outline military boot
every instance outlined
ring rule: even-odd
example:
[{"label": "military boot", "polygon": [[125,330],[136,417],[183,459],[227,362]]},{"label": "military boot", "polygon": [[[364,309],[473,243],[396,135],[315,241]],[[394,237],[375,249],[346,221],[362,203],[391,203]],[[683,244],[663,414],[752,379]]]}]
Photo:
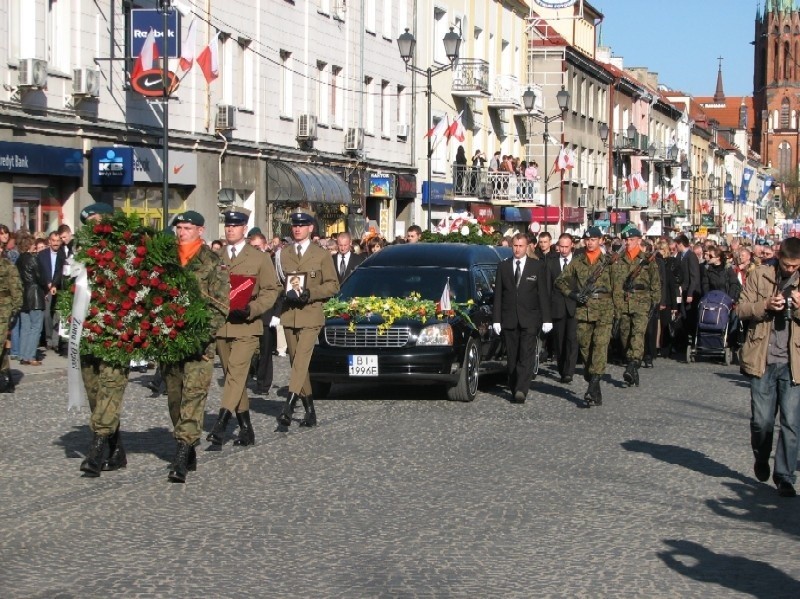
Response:
[{"label": "military boot", "polygon": [[634,360],[632,369],[633,381],[633,385],[637,387],[640,385],[639,370],[641,364],[639,360]]},{"label": "military boot", "polygon": [[188,458],[187,463],[187,467],[189,471],[197,471],[197,456],[195,446],[190,446]]},{"label": "military boot", "polygon": [[0,371],[0,393],[14,393],[15,389],[15,385],[10,371],[9,369]]},{"label": "military boot", "polygon": [[634,360],[629,360],[626,366],[625,370],[623,374],[623,380],[625,384],[629,387],[634,385],[635,373]]},{"label": "military boot", "polygon": [[299,397],[296,393],[290,393],[285,403],[281,412],[277,418],[278,424],[282,426],[290,426],[292,415]]},{"label": "military boot", "polygon": [[239,413],[236,413],[237,420],[239,425],[239,434],[232,444],[239,446],[245,446],[254,445],[255,441],[254,432],[250,419],[250,410]]},{"label": "military boot", "polygon": [[86,457],[82,462],[80,466],[80,470],[90,477],[99,477],[101,472],[105,447],[108,436],[94,433],[90,447]]},{"label": "military boot", "polygon": [[305,410],[305,416],[300,423],[300,427],[312,427],[316,426],[317,422],[315,410],[313,402],[313,398],[309,395],[308,397],[304,396],[301,397],[302,403]]},{"label": "military boot", "polygon": [[122,444],[120,427],[118,426],[115,432],[108,437],[109,451],[109,456],[102,464],[102,470],[107,471],[112,471],[125,468],[127,464],[126,454]]},{"label": "military boot", "polygon": [[602,396],[599,383],[601,377],[598,375],[592,375],[590,379],[588,388],[584,396],[584,399],[588,407],[595,405],[602,405]]},{"label": "military boot", "polygon": [[177,446],[176,455],[168,475],[168,480],[172,482],[181,483],[185,483],[188,471],[188,466],[190,450],[192,449],[188,444],[182,441],[178,441]]},{"label": "military boot", "polygon": [[222,407],[219,412],[217,420],[211,430],[206,439],[208,441],[215,445],[222,445],[226,428],[232,415],[230,411]]}]

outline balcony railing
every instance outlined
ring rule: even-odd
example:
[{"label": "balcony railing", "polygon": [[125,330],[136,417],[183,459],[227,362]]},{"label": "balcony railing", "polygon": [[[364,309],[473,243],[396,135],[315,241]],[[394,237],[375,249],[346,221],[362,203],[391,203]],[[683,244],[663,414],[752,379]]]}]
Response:
[{"label": "balcony railing", "polygon": [[462,198],[479,199],[489,201],[505,201],[544,204],[544,195],[541,191],[543,185],[541,180],[529,180],[511,173],[502,171],[490,171],[486,168],[457,165],[453,165],[453,191],[456,199]]},{"label": "balcony railing", "polygon": [[617,151],[627,151],[635,153],[647,153],[649,142],[649,136],[636,132],[633,138],[627,137],[627,131],[618,131],[614,133],[614,145],[613,149]]},{"label": "balcony railing", "polygon": [[489,65],[485,60],[479,59],[471,59],[459,58],[454,70],[452,88],[452,93],[454,96],[467,97],[485,97],[490,95],[489,84]]},{"label": "balcony railing", "polygon": [[491,96],[488,99],[488,106],[492,108],[501,109],[521,109],[521,90],[519,82],[516,76],[512,75],[498,75],[494,80]]}]

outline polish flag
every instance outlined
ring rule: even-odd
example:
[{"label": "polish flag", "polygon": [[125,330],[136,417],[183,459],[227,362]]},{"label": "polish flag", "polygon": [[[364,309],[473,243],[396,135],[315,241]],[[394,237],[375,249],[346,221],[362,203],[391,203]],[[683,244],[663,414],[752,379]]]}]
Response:
[{"label": "polish flag", "polygon": [[433,148],[437,144],[441,137],[445,135],[450,127],[449,116],[445,114],[434,127],[430,129],[424,137],[431,137],[432,146]]},{"label": "polish flag", "polygon": [[626,178],[625,179],[625,184],[626,192],[630,194],[633,190],[634,188],[634,184],[633,175],[630,176]]},{"label": "polish flag", "polygon": [[667,196],[667,201],[671,201],[676,204],[678,204],[678,198],[677,191],[675,187],[671,187]]},{"label": "polish flag", "polygon": [[202,72],[206,80],[209,84],[219,77],[218,42],[219,35],[218,33],[208,46],[197,56],[196,61]]},{"label": "polish flag", "polygon": [[445,285],[440,299],[439,306],[441,312],[448,312],[452,310],[450,294],[449,276]]},{"label": "polish flag", "polygon": [[449,142],[450,137],[454,137],[460,142],[465,142],[465,137],[466,131],[461,121],[463,111],[456,116],[451,125],[446,129],[445,136]]},{"label": "polish flag", "polygon": [[634,179],[634,189],[644,189],[647,185],[640,172],[633,175]]},{"label": "polish flag", "polygon": [[196,45],[196,31],[195,27],[197,19],[196,18],[191,21],[185,37],[182,42],[182,51],[179,63],[180,69],[186,72],[192,68],[195,59]]},{"label": "polish flag", "polygon": [[568,164],[569,160],[568,156],[567,151],[563,146],[559,152],[554,165],[554,171],[563,171],[568,168]]},{"label": "polish flag", "polygon": [[131,76],[132,80],[136,79],[142,72],[152,69],[154,62],[158,60],[159,56],[158,49],[155,43],[155,31],[151,29],[138,56],[137,56]]}]

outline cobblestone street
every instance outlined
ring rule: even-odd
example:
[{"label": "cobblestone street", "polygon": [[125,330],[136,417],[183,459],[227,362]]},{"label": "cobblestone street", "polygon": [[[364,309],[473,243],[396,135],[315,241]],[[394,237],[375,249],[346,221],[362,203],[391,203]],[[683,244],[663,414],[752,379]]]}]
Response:
[{"label": "cobblestone street", "polygon": [[[288,359],[276,358],[276,383],[269,397],[253,401],[256,447],[240,449],[227,442],[221,452],[199,451],[199,467],[184,486],[167,483],[167,468],[174,451],[165,398],[154,398],[143,385],[153,374],[131,374],[122,422],[129,463],[125,471],[105,473],[98,479],[81,478],[78,467],[90,440],[86,413],[66,412],[66,377],[62,370],[22,380],[15,395],[2,396],[4,418],[0,422],[0,528],[0,591],[3,597],[482,597],[800,597],[798,500],[779,498],[773,486],[755,481],[749,444],[749,392],[736,366],[658,360],[654,370],[642,370],[642,388],[622,389],[622,367],[612,366],[603,384],[604,406],[582,409],[583,381],[561,386],[546,368],[533,385],[532,399],[522,406],[509,404],[505,390],[488,383],[472,404],[448,403],[437,388],[334,386],[330,400],[318,402],[319,427],[305,432],[294,424],[288,434],[273,432],[288,376]],[[219,390],[215,384],[207,406],[206,431],[219,407]]]}]

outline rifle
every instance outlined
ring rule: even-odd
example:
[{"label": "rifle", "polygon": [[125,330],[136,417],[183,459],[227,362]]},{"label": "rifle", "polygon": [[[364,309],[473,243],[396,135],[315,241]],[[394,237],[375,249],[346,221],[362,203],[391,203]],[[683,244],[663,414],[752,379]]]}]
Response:
[{"label": "rifle", "polygon": [[577,303],[582,305],[586,303],[591,296],[598,291],[595,285],[607,266],[613,265],[617,261],[624,251],[625,247],[623,243],[618,250],[610,255],[607,255],[600,259],[600,263],[587,280],[582,289],[578,291],[575,299]]},{"label": "rifle", "polygon": [[625,300],[627,301],[631,293],[635,291],[635,284],[634,282],[645,266],[653,262],[655,259],[656,252],[654,250],[652,253],[644,255],[640,260],[634,269],[629,274],[623,284],[622,288],[625,295]]}]

